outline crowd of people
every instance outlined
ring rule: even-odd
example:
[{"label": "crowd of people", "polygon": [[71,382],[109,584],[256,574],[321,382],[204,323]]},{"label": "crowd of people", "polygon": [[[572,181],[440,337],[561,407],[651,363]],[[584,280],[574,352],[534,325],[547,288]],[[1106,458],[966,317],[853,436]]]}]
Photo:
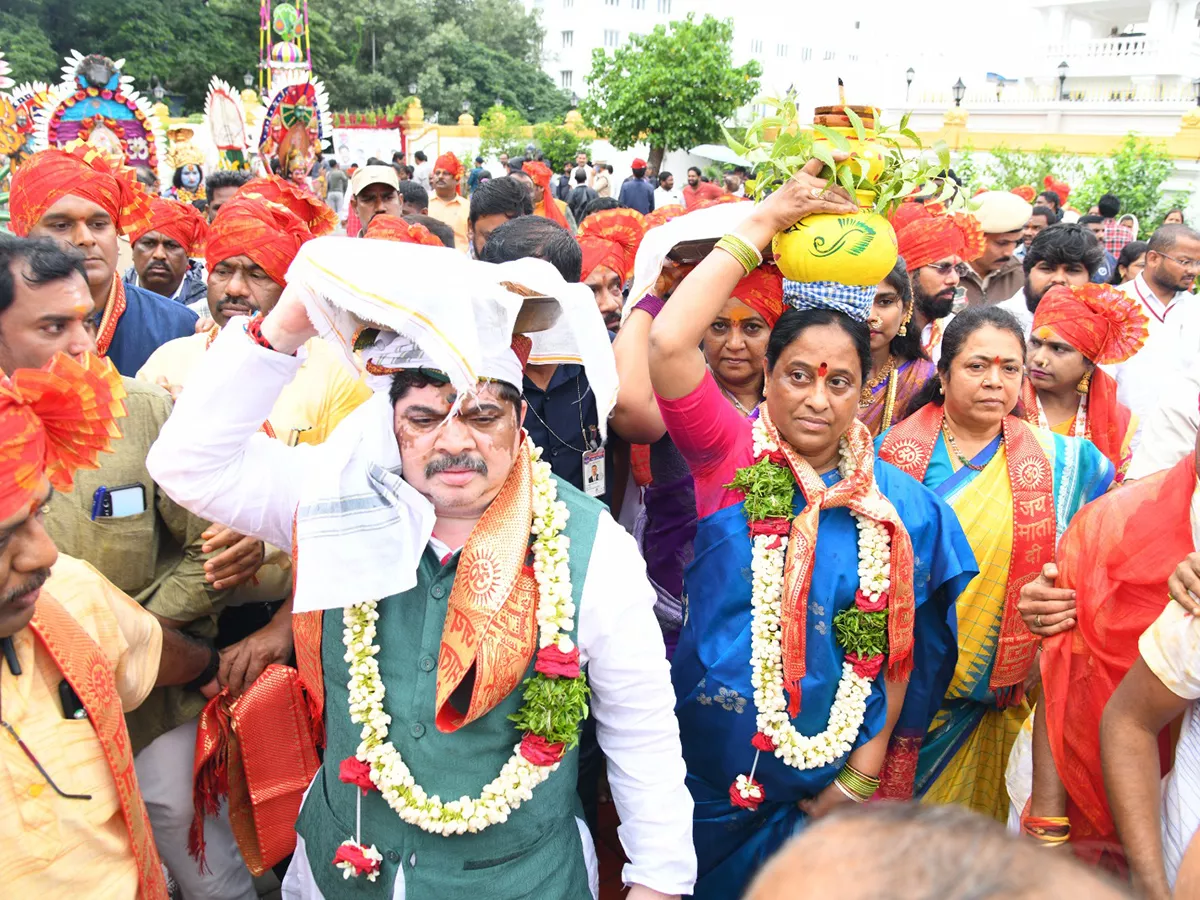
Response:
[{"label": "crowd of people", "polygon": [[[1143,241],[1114,194],[1080,215],[1060,182],[1035,198],[993,189],[948,209],[925,184],[890,215],[899,253],[878,285],[786,279],[770,251],[775,237],[815,215],[853,216],[859,206],[812,161],[761,203],[747,201],[744,171],[717,186],[692,168],[684,185],[636,160],[626,181],[582,152],[557,175],[537,154],[467,171],[453,154],[375,159],[349,172],[208,175],[203,206],[150,193],[133,173],[87,147],[37,152],[12,176],[11,235],[0,235],[0,788],[5,810],[0,870],[11,895],[254,900],[274,867],[285,898],[593,897],[623,882],[630,898],[907,897],[1200,896],[1200,724],[1200,411],[1200,237],[1176,210]],[[118,271],[125,239],[134,265]]]}]

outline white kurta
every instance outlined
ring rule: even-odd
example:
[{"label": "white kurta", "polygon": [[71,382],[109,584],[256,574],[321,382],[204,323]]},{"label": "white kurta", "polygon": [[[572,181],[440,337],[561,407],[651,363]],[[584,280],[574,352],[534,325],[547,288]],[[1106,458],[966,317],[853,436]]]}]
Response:
[{"label": "white kurta", "polygon": [[996,305],[996,308],[1005,310],[1013,315],[1021,326],[1026,338],[1030,337],[1034,315],[1027,306],[1024,285],[1014,296]]},{"label": "white kurta", "polygon": [[1127,479],[1143,478],[1162,470],[1169,469],[1193,451],[1200,423],[1200,409],[1197,404],[1200,393],[1200,358],[1190,368],[1162,387],[1157,408],[1141,426],[1141,441],[1133,455],[1127,474]]},{"label": "white kurta", "polygon": [[[668,894],[690,894],[697,873],[692,838],[692,800],[687,790],[668,662],[653,609],[655,597],[633,539],[606,513],[601,515],[582,595],[577,641],[582,661],[586,662],[599,743],[609,761],[608,779],[621,821],[619,835],[629,860],[622,874],[626,884],[640,884]],[[290,447],[255,435],[278,395],[300,367],[301,359],[260,348],[236,325],[225,328],[203,360],[148,457],[147,466],[155,480],[176,501],[200,515],[285,548],[291,547],[292,521],[306,483],[345,463],[345,441],[338,441],[341,432],[360,426],[367,415],[383,415],[390,429],[390,404],[370,401],[345,420],[326,445]],[[429,517],[417,509],[396,518],[412,527],[412,546],[404,564],[373,568],[412,571],[394,573],[399,584],[412,579],[428,534]],[[411,490],[399,502],[429,503]],[[343,573],[360,571],[353,566],[338,567]],[[400,592],[384,589],[377,597]]]}]

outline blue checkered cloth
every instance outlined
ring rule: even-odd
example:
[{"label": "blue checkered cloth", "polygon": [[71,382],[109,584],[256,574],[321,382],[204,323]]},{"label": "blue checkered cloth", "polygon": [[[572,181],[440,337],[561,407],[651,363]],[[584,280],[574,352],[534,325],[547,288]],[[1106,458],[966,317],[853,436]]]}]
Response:
[{"label": "blue checkered cloth", "polygon": [[865,322],[871,313],[877,286],[858,287],[831,281],[801,282],[783,279],[783,298],[786,303],[799,310],[818,308],[830,308],[841,312],[860,322]]}]

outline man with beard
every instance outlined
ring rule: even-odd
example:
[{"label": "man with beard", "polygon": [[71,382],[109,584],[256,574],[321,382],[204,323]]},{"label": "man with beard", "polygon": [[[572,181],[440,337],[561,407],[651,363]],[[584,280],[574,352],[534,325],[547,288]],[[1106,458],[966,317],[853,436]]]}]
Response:
[{"label": "man with beard", "polygon": [[121,374],[133,375],[157,347],[174,338],[194,333],[197,315],[177,302],[137,286],[125,284],[116,273],[119,252],[118,235],[134,232],[148,219],[152,202],[129,169],[117,169],[91,147],[82,146],[69,153],[55,148],[39,151],[14,174],[10,195],[11,230],[19,236],[51,237],[65,247],[75,247],[83,254],[89,289],[93,303],[98,355],[110,357]]},{"label": "man with beard", "polygon": [[994,305],[1012,296],[1021,285],[1024,279],[1021,262],[1014,257],[1017,246],[1021,243],[1023,231],[1031,216],[1033,206],[1015,194],[1005,191],[988,191],[973,198],[973,214],[980,224],[986,236],[986,246],[984,252],[970,262],[961,280],[970,306]]},{"label": "man with beard", "polygon": [[1022,242],[1018,247],[1014,255],[1023,261],[1024,257],[1032,240],[1044,229],[1057,222],[1057,217],[1049,207],[1043,206],[1034,206],[1029,220],[1026,224],[1022,234]]},{"label": "man with beard", "polygon": [[356,171],[351,181],[350,214],[347,219],[346,228],[348,235],[357,237],[375,215],[383,213],[399,217],[403,214],[398,180],[395,169],[389,165],[367,165]]},{"label": "man with beard", "polygon": [[[216,632],[216,616],[235,581],[250,579],[256,566],[234,566],[241,574],[225,585],[225,563],[247,551],[209,558],[206,534],[209,525],[170,500],[145,471],[145,458],[172,408],[166,392],[114,374],[113,388],[96,383],[129,414],[102,444],[108,450],[74,476],[74,491],[56,492],[42,504],[38,524],[71,559],[72,570],[87,576],[81,586],[97,581],[108,592],[133,602],[160,625],[182,630],[201,643],[202,660],[213,660],[213,671],[202,680],[206,683],[216,674],[216,654],[210,643]],[[166,812],[170,798],[181,789],[190,797],[191,753],[196,741],[196,717],[207,701],[196,688],[165,681],[128,712],[122,738],[136,769],[159,854],[176,873],[187,897],[253,898],[253,887],[226,821],[213,823],[208,830],[215,850],[208,876],[202,876],[187,854],[188,804],[174,821]],[[31,240],[0,236],[0,369],[17,379],[47,365],[61,366],[65,378],[95,350],[94,337],[85,324],[92,305],[80,256],[45,239]],[[106,408],[80,384],[71,385],[89,400],[57,407],[59,416],[72,409]],[[25,734],[36,753],[54,733]],[[84,381],[112,368],[94,359]],[[85,422],[75,423],[84,446],[91,435]],[[5,697],[24,696],[23,689],[4,683]],[[6,707],[6,719],[29,707],[23,703]],[[61,770],[46,760],[49,771]],[[252,540],[250,552],[262,545]],[[173,770],[178,778],[162,777]]]},{"label": "man with beard", "polygon": [[1015,315],[1028,339],[1038,304],[1047,291],[1054,286],[1080,286],[1086,285],[1103,260],[1103,250],[1082,225],[1058,224],[1041,231],[1030,243],[1023,262],[1025,282],[1017,293],[997,306]]},{"label": "man with beard", "polygon": [[207,314],[205,273],[202,262],[191,258],[202,253],[208,228],[204,215],[192,205],[169,199],[155,199],[152,203],[149,222],[130,236],[134,264],[124,275],[125,284],[133,284],[182,303],[197,314]]},{"label": "man with beard", "polygon": [[434,164],[431,180],[435,194],[429,201],[428,214],[451,227],[455,236],[455,248],[464,253],[468,251],[468,234],[469,202],[459,194],[459,181],[462,171],[460,162],[454,154],[448,152],[438,157]]},{"label": "man with beard", "polygon": [[962,213],[933,215],[923,203],[911,202],[902,205],[893,215],[891,221],[896,232],[900,256],[906,263],[914,294],[914,324],[920,329],[922,349],[935,363],[940,356],[941,338],[946,326],[953,317],[953,308],[960,284],[969,269],[968,263],[984,252],[986,241],[980,224],[973,216]]},{"label": "man with beard", "polygon": [[696,167],[690,167],[687,172],[687,184],[683,189],[683,197],[685,205],[689,211],[693,209],[700,203],[704,201],[718,198],[724,193],[722,189],[714,184],[702,180],[702,171]]}]

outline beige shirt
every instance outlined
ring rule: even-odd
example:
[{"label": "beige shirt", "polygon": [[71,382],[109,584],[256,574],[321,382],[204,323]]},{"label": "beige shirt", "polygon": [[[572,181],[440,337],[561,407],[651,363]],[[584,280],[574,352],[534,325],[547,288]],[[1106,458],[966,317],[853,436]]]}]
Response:
[{"label": "beige shirt", "polygon": [[960,281],[966,292],[969,306],[995,305],[1012,298],[1024,285],[1025,279],[1022,262],[1014,257],[1008,262],[985,277],[980,277],[968,263],[968,274]]},{"label": "beige shirt", "polygon": [[469,209],[469,203],[465,198],[456,195],[449,201],[444,201],[433,194],[429,200],[429,215],[449,226],[453,230],[455,238],[455,249],[466,254],[468,245],[467,240]]}]

